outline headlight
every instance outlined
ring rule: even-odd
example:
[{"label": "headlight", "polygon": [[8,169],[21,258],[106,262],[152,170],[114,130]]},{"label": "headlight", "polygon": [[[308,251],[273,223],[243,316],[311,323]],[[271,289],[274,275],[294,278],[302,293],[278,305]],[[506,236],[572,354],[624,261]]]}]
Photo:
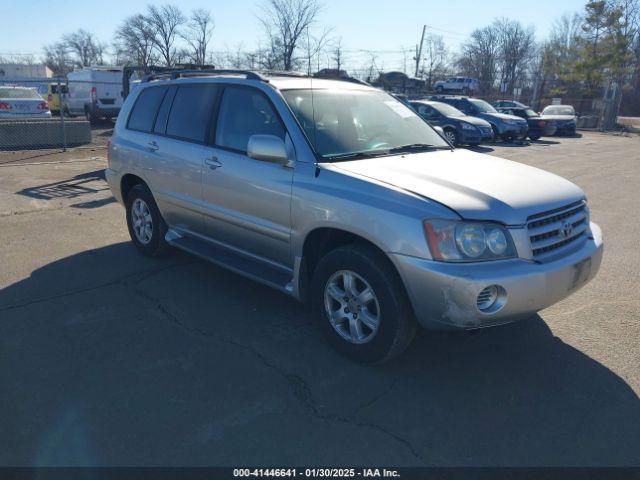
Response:
[{"label": "headlight", "polygon": [[484,222],[464,222],[445,220],[426,220],[424,224],[426,238],[432,257],[436,260],[452,262],[482,261],[516,257],[516,253],[513,241],[507,229],[499,224]]},{"label": "headlight", "polygon": [[461,122],[461,126],[463,130],[476,130],[476,127],[473,125],[465,122]]}]

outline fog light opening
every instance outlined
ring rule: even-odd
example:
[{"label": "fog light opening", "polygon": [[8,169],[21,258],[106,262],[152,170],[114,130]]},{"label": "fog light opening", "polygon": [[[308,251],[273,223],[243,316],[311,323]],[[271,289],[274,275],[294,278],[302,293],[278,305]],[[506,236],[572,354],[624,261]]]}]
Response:
[{"label": "fog light opening", "polygon": [[479,292],[476,302],[478,310],[486,314],[494,313],[501,309],[504,305],[506,301],[506,292],[504,288],[498,285],[489,285]]}]

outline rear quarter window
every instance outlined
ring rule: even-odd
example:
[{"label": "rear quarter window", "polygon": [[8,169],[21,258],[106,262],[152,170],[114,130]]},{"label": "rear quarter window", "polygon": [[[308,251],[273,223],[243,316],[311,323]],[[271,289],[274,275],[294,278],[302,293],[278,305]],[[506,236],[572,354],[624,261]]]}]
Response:
[{"label": "rear quarter window", "polygon": [[178,89],[173,100],[171,109],[167,123],[166,134],[172,137],[205,144],[208,138],[211,118],[219,91],[219,87],[213,85],[201,84],[199,85],[181,85]]},{"label": "rear quarter window", "polygon": [[127,126],[128,129],[144,132],[152,132],[157,112],[167,90],[167,87],[151,87],[143,90],[139,95],[130,114]]}]

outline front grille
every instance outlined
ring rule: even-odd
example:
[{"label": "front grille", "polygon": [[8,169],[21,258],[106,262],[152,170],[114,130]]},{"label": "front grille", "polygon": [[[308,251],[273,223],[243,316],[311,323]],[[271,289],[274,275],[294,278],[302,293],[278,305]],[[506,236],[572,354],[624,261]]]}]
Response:
[{"label": "front grille", "polygon": [[527,227],[534,259],[542,259],[547,255],[571,244],[585,237],[589,227],[589,216],[587,206],[582,200],[557,209],[530,216],[527,220]]}]

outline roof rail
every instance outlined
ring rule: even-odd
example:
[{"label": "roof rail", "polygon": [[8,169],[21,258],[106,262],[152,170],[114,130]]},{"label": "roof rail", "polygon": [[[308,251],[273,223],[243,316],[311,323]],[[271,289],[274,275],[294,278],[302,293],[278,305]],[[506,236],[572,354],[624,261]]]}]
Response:
[{"label": "roof rail", "polygon": [[[210,76],[221,75],[244,75],[247,79],[256,80],[268,83],[269,81],[265,76],[291,77],[294,78],[315,78],[303,72],[268,70],[257,70],[259,71],[236,69],[204,69],[186,70],[174,69],[157,73],[149,74],[142,78],[143,83],[161,79],[176,79],[184,77]],[[326,78],[331,80],[342,81],[370,86],[369,83],[350,77],[345,78]],[[318,79],[323,77],[314,77]]]},{"label": "roof rail", "polygon": [[142,80],[143,83],[161,79],[176,79],[184,77],[210,76],[219,75],[244,75],[247,79],[263,81],[268,81],[263,77],[254,71],[235,69],[214,69],[192,70],[183,70],[177,69],[154,74],[146,75]]}]

